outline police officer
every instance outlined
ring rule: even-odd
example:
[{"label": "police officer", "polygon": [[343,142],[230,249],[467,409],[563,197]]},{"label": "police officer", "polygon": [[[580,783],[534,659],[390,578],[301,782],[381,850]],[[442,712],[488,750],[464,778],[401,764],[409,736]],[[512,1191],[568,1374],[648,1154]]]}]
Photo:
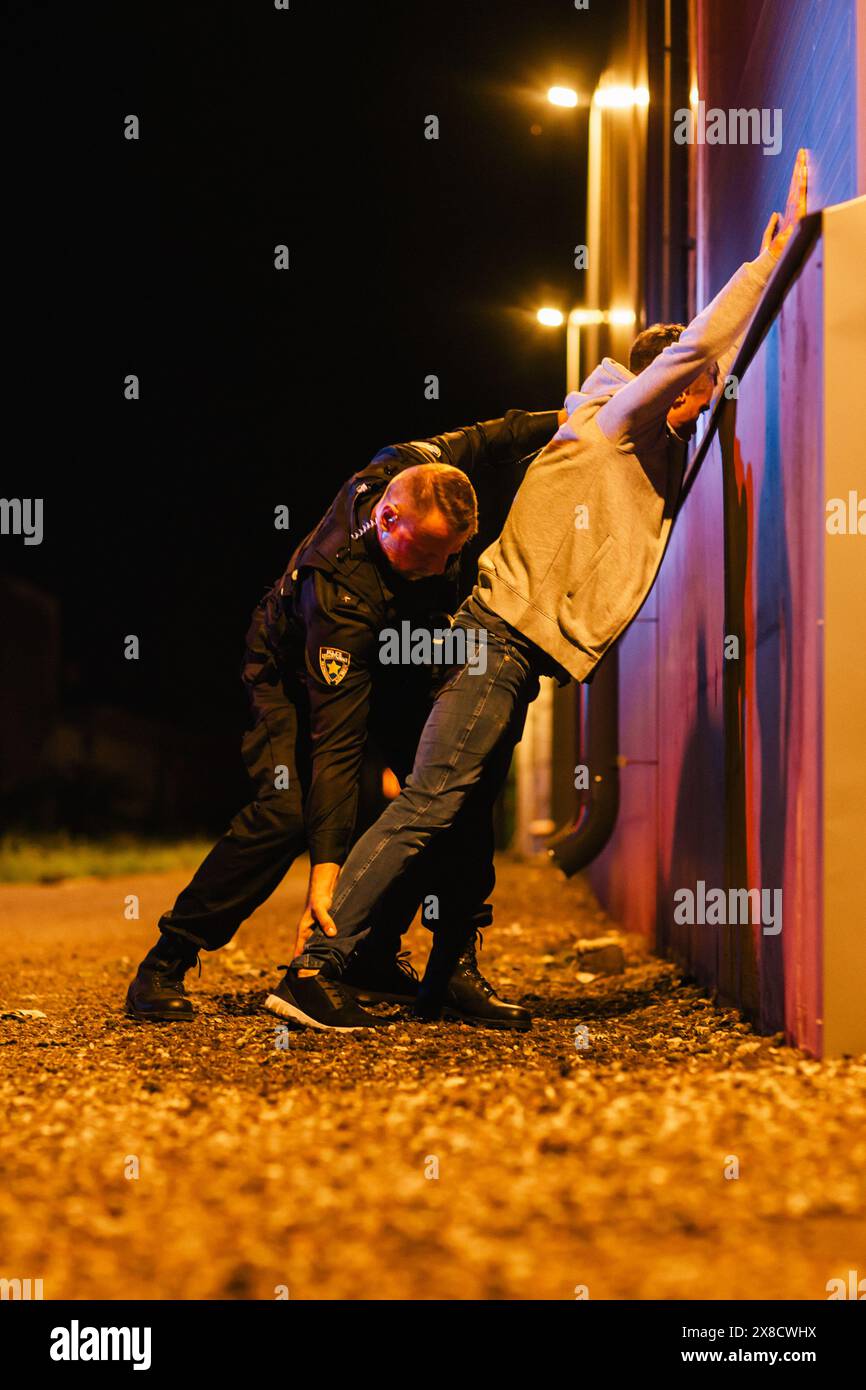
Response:
[{"label": "police officer", "polygon": [[[545,446],[565,413],[511,411],[506,416],[427,440],[386,448],[344,485],[323,520],[297,547],[282,578],[268,591],[252,616],[242,673],[253,716],[241,748],[256,797],[237,815],[159,925],[160,938],[143,960],[127,993],[127,1010],[139,1019],[186,1020],[195,1016],[182,981],[202,950],[217,950],[276,888],[297,856],[308,849],[311,865],[307,901],[297,929],[296,955],[316,922],[326,931],[334,929],[328,911],[339,871],[354,840],[381,809],[381,799],[361,796],[361,787],[385,767],[393,788],[409,771],[431,701],[431,667],[383,664],[378,660],[383,629],[440,630],[461,599],[459,553],[478,527],[473,482],[483,475],[500,480],[508,502],[520,479],[510,467]],[[415,972],[398,956],[400,937],[423,899],[435,905],[430,977],[447,989],[450,1015],[496,1026],[528,1026],[529,1014],[499,999],[478,971],[474,950],[475,930],[490,920],[491,845],[472,853],[471,804],[461,834],[447,838],[385,897],[366,945],[338,986],[322,985],[334,995],[334,1019],[352,1027],[353,997],[411,1002],[420,992]],[[478,835],[489,837],[490,815],[479,814]]]}]

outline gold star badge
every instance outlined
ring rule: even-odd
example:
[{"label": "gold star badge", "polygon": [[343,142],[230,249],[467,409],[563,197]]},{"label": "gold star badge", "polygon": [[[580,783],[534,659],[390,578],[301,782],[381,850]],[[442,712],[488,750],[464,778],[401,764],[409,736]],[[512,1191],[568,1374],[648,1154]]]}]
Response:
[{"label": "gold star badge", "polygon": [[320,647],[319,654],[320,667],[326,683],[331,686],[336,686],[344,679],[349,669],[351,658],[350,654],[340,649],[333,647]]}]

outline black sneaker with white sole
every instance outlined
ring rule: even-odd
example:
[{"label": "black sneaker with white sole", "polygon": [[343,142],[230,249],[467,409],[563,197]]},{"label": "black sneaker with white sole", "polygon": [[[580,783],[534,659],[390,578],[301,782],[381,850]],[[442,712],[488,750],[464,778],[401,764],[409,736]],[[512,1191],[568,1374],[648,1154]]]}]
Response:
[{"label": "black sneaker with white sole", "polygon": [[328,978],[321,973],[304,977],[299,976],[298,971],[289,968],[277,988],[266,997],[263,1007],[270,1012],[313,1028],[346,1031],[381,1026],[388,1021],[374,1016],[358,1006],[338,981]]}]

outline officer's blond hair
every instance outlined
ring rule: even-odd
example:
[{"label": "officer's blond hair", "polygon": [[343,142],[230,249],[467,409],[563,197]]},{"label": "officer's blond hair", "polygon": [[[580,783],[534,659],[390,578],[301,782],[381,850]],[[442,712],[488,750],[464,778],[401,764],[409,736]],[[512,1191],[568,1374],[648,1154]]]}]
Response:
[{"label": "officer's blond hair", "polygon": [[383,497],[383,501],[401,496],[406,498],[419,517],[436,508],[441,512],[455,535],[475,536],[478,528],[477,497],[467,474],[454,466],[437,462],[410,466],[391,481]]}]

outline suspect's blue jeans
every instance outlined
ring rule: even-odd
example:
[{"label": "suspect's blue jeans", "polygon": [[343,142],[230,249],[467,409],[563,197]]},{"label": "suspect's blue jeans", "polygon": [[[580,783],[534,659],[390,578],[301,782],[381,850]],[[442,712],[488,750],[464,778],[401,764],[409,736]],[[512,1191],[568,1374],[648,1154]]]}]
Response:
[{"label": "suspect's blue jeans", "polygon": [[[530,649],[515,633],[516,642],[510,640],[505,625],[495,631],[486,629],[487,659],[485,672],[466,664],[455,669],[440,686],[420,740],[413,768],[402,791],[354,847],[341,871],[331,909],[339,934],[330,938],[317,926],[293,966],[315,969],[327,966],[326,974],[339,977],[368,931],[378,899],[406,869],[409,863],[443,833],[460,837],[460,844],[454,844],[456,863],[472,849],[472,828],[476,815],[488,815],[507,775],[513,751],[522,734],[528,706],[538,693],[539,685]],[[472,619],[461,611],[454,624],[468,626]]]}]

